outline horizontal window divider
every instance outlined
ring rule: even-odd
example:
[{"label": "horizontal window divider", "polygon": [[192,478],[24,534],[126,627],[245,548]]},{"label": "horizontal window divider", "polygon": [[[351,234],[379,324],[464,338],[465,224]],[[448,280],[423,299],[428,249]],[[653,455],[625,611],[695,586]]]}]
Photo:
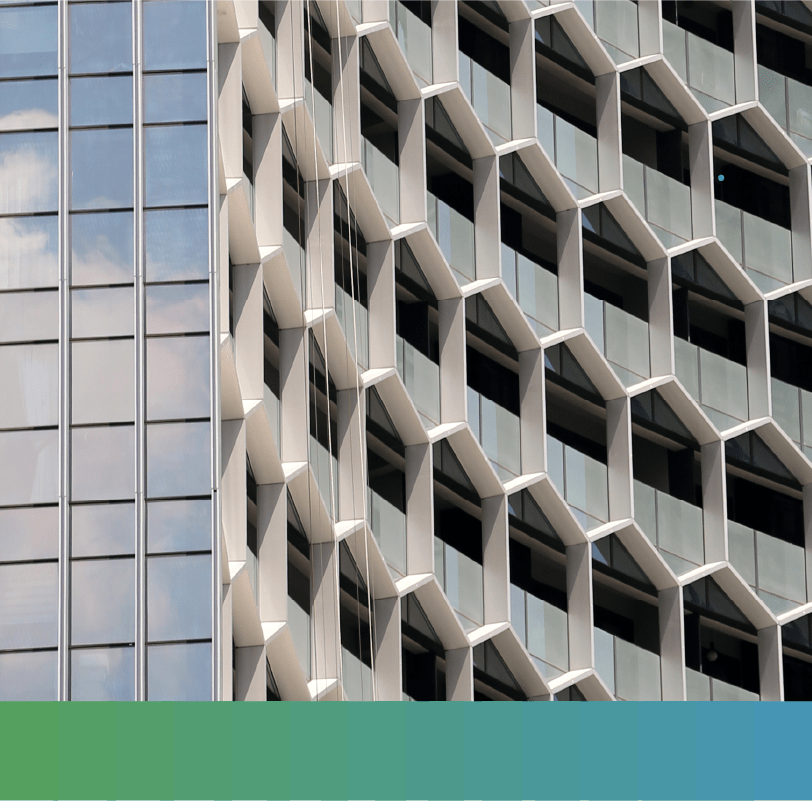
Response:
[{"label": "horizontal window divider", "polygon": [[146,556],[149,558],[154,558],[179,556],[200,555],[209,555],[213,552],[210,550],[171,551],[163,552],[151,552],[147,549]]},{"label": "horizontal window divider", "polygon": [[89,289],[93,290],[96,289],[102,290],[103,289],[128,288],[134,288],[134,283],[99,284],[71,284],[71,289],[80,289],[78,290]]},{"label": "horizontal window divider", "polygon": [[153,641],[147,640],[147,645],[164,645],[187,644],[204,644],[212,642],[211,638],[206,638],[204,639],[169,640],[167,641]]},{"label": "horizontal window divider", "polygon": [[[194,74],[200,74],[205,75],[207,71],[206,68],[178,68],[180,69],[168,70],[142,70],[143,76],[160,75]],[[127,0],[128,3],[131,0]]]},{"label": "horizontal window divider", "polygon": [[58,127],[37,127],[35,128],[28,128],[0,129],[0,135],[5,134],[20,134],[43,133],[58,133]]},{"label": "horizontal window divider", "polygon": [[95,501],[85,501],[71,502],[72,507],[88,506],[109,505],[125,503],[134,503],[134,499],[128,499],[130,500],[122,501],[101,500]]},{"label": "horizontal window divider", "polygon": [[69,215],[90,214],[119,213],[134,213],[134,207],[117,207],[113,208],[105,207],[107,208],[81,209],[69,209]]},{"label": "horizontal window divider", "polygon": [[55,564],[59,562],[58,558],[44,558],[42,559],[29,559],[7,560],[0,560],[0,566],[30,564]]},{"label": "horizontal window divider", "polygon": [[134,426],[134,421],[124,422],[119,421],[117,422],[105,422],[95,423],[71,424],[71,429],[99,428],[100,427],[117,427]]},{"label": "horizontal window divider", "polygon": [[147,420],[147,424],[158,424],[156,425],[175,423],[191,423],[210,422],[209,416],[204,418],[178,418],[154,420]]},{"label": "horizontal window divider", "polygon": [[47,211],[14,212],[0,214],[0,219],[38,217],[58,217],[58,210]]},{"label": "horizontal window divider", "polygon": [[51,426],[44,426],[22,427],[4,428],[0,428],[0,433],[5,433],[27,431],[34,431],[57,430],[59,426],[53,425]]},{"label": "horizontal window divider", "polygon": [[184,210],[207,209],[209,204],[185,204],[165,206],[145,206],[144,209],[146,212],[153,211],[167,211]]},{"label": "horizontal window divider", "polygon": [[208,284],[210,279],[206,278],[207,279],[198,279],[186,280],[170,281],[146,282],[145,286],[176,286],[197,285]]},{"label": "horizontal window divider", "polygon": [[136,338],[132,335],[119,335],[117,336],[101,337],[97,336],[91,337],[71,337],[71,342],[89,342],[114,341],[133,340]]},{"label": "horizontal window divider", "polygon": [[118,130],[133,129],[133,123],[128,123],[103,124],[93,125],[82,125],[70,126],[70,132],[83,131],[90,130],[94,131],[105,130]]},{"label": "horizontal window divider", "polygon": [[32,287],[30,288],[17,288],[0,290],[0,294],[4,295],[28,293],[40,293],[57,292],[59,287]]},{"label": "horizontal window divider", "polygon": [[192,121],[176,121],[164,122],[144,123],[144,129],[170,127],[177,127],[182,126],[186,127],[195,126],[204,126],[208,124],[208,120],[194,120]]},{"label": "horizontal window divider", "polygon": [[[0,77],[0,83],[8,83],[34,81],[56,80],[59,74],[55,73],[52,75],[18,76],[6,77]],[[32,3],[33,4],[20,4],[20,7],[30,7],[36,5]],[[3,8],[10,7],[4,4]]]},{"label": "horizontal window divider", "polygon": [[15,509],[54,508],[58,508],[58,503],[53,502],[51,503],[41,503],[37,504],[33,503],[0,506],[0,511],[3,511]]},{"label": "horizontal window divider", "polygon": [[115,561],[134,560],[135,555],[134,552],[127,554],[114,554],[90,556],[80,556],[82,557],[71,556],[70,562],[108,561]]},{"label": "horizontal window divider", "polygon": [[69,649],[72,651],[84,650],[107,649],[127,647],[134,647],[134,642],[123,642],[121,643],[86,644],[77,645],[71,644]]},{"label": "horizontal window divider", "polygon": [[[69,73],[67,78],[86,78],[117,77],[133,76],[133,70],[129,70],[102,72],[76,73]],[[116,2],[116,0],[109,0],[112,2]]]},{"label": "horizontal window divider", "polygon": [[149,498],[149,502],[183,501],[198,500],[210,500],[212,496],[211,494],[206,494],[204,495],[174,496],[163,496],[155,498]]},{"label": "horizontal window divider", "polygon": [[185,332],[164,333],[158,334],[149,334],[145,335],[147,339],[174,338],[181,337],[199,337],[211,335],[209,331],[197,330],[199,331]]},{"label": "horizontal window divider", "polygon": [[57,652],[57,646],[48,646],[46,647],[27,648],[11,649],[0,649],[0,654],[24,653],[39,652]]}]

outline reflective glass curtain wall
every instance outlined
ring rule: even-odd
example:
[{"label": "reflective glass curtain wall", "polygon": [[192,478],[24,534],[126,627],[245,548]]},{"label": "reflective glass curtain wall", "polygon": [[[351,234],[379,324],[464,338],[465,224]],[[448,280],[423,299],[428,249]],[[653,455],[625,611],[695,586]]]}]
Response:
[{"label": "reflective glass curtain wall", "polygon": [[4,178],[0,198],[0,593],[0,699],[205,700],[213,698],[212,533],[216,522],[211,337],[213,302],[209,212],[210,7],[205,3],[123,0],[0,7],[0,161]]}]

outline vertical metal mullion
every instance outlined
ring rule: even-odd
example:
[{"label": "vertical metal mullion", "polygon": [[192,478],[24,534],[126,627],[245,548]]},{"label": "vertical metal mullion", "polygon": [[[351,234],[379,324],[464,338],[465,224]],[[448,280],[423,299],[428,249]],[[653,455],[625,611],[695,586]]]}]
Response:
[{"label": "vertical metal mullion", "polygon": [[220,331],[219,278],[219,217],[218,156],[219,148],[217,111],[218,105],[217,49],[218,45],[216,3],[212,0],[207,0],[207,82],[208,140],[209,266],[211,365],[210,376],[211,456],[212,520],[212,700],[222,700],[222,572],[220,479],[221,447],[220,363],[219,352]]},{"label": "vertical metal mullion", "polygon": [[144,214],[143,210],[144,184],[142,110],[143,81],[142,76],[142,0],[132,0],[133,58],[133,129],[134,199],[134,246],[135,386],[135,520],[135,633],[135,700],[146,700],[146,563],[145,550],[146,532],[145,509],[145,410],[144,329]]},{"label": "vertical metal mullion", "polygon": [[59,349],[59,567],[57,699],[69,700],[69,674],[70,544],[70,362],[70,297],[69,264],[70,242],[68,213],[70,194],[69,173],[70,155],[68,125],[68,103],[69,25],[67,0],[58,0],[58,98],[59,130],[59,205],[58,218],[60,318]]}]

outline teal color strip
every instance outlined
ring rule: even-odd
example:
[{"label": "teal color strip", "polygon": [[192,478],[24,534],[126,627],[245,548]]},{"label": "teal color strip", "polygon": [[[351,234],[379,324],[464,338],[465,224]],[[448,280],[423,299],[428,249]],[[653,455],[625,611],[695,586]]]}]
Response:
[{"label": "teal color strip", "polygon": [[403,799],[696,799],[809,798],[808,762],[812,704],[564,703],[194,704],[28,704],[0,703],[0,799],[374,799],[384,801]]}]

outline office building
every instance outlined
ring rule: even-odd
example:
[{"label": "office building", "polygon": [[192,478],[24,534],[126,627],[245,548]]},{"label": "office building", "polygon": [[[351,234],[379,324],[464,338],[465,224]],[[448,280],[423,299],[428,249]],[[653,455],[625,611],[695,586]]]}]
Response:
[{"label": "office building", "polygon": [[126,0],[119,2],[6,3],[0,9],[0,699],[239,700],[812,700],[812,191],[812,12],[803,2],[594,1]]}]

